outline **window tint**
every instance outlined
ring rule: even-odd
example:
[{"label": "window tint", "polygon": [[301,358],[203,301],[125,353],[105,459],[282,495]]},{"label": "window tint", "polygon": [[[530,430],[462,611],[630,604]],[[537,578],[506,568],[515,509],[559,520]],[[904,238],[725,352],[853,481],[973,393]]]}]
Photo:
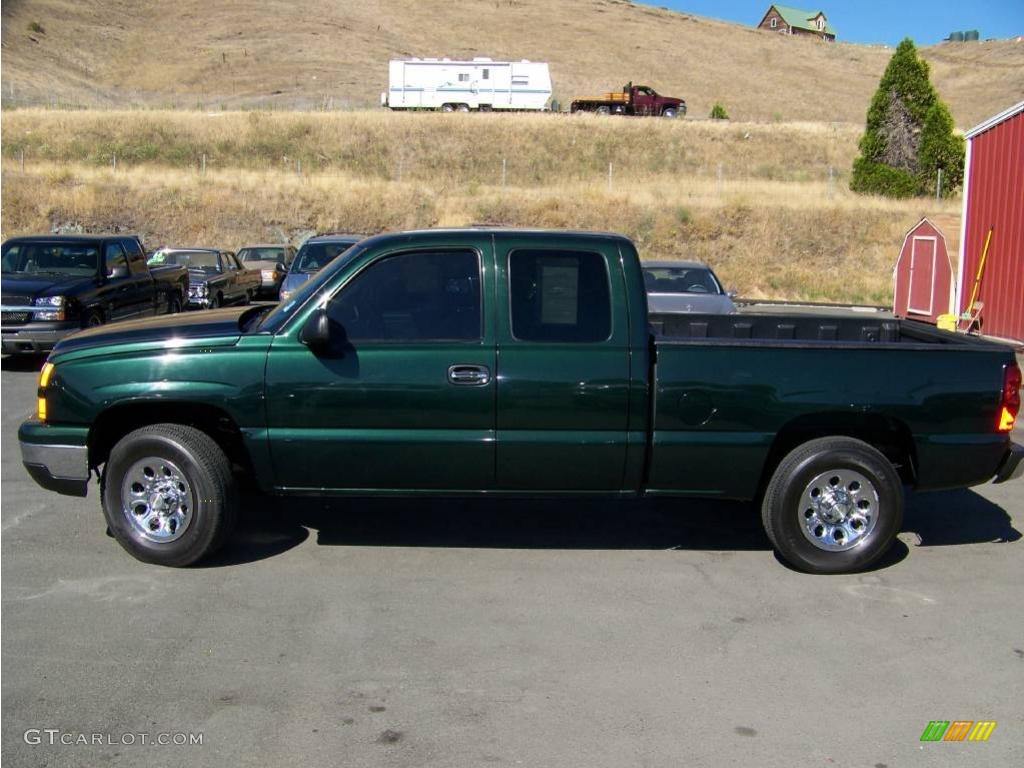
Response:
[{"label": "window tint", "polygon": [[480,267],[477,254],[472,251],[428,251],[402,254],[385,258],[371,265],[354,279],[328,306],[329,318],[343,326],[349,340],[410,341],[443,340],[477,340],[481,338]]},{"label": "window tint", "polygon": [[516,339],[535,341],[598,342],[608,338],[611,331],[611,305],[608,275],[604,258],[597,253],[538,250],[521,250],[510,253],[509,260],[511,317],[513,335]]},{"label": "window tint", "polygon": [[109,243],[105,246],[104,253],[104,257],[107,275],[117,266],[127,267],[127,262],[123,248],[119,243]]},{"label": "window tint", "polygon": [[147,271],[143,252],[137,240],[133,238],[128,238],[121,241],[128,258],[129,267],[132,274],[145,274]]}]

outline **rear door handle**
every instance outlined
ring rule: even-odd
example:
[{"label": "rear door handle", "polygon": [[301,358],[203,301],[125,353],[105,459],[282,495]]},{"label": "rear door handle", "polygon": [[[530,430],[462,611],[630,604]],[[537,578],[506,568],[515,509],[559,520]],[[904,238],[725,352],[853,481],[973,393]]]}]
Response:
[{"label": "rear door handle", "polygon": [[490,371],[486,366],[465,364],[455,364],[448,367],[448,381],[452,384],[467,386],[483,386],[489,383],[490,379]]}]

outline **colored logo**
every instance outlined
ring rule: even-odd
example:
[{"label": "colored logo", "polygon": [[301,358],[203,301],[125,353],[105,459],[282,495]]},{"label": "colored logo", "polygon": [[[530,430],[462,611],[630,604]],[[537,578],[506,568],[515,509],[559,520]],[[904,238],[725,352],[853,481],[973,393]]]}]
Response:
[{"label": "colored logo", "polygon": [[994,721],[930,721],[926,727],[920,739],[921,742],[950,741],[987,741],[998,723]]}]

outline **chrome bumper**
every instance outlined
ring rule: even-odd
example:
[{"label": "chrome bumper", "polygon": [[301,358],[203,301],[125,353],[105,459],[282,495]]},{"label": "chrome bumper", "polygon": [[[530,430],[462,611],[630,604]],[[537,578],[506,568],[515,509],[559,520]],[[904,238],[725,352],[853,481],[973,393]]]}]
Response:
[{"label": "chrome bumper", "polygon": [[43,488],[66,495],[83,497],[87,495],[87,488],[90,475],[88,464],[88,446],[38,444],[19,441],[24,466],[35,481]]}]

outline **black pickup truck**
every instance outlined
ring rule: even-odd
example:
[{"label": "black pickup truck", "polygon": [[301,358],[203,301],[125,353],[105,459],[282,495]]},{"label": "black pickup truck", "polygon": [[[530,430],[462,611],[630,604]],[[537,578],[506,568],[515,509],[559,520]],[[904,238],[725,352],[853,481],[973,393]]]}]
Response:
[{"label": "black pickup truck", "polygon": [[184,267],[172,266],[155,269],[147,267],[143,247],[138,237],[117,235],[83,235],[79,236],[34,236],[9,239],[2,244],[2,352],[6,354],[36,354],[50,351],[58,340],[78,330],[114,321],[174,313],[181,310],[188,287],[188,274]]}]

